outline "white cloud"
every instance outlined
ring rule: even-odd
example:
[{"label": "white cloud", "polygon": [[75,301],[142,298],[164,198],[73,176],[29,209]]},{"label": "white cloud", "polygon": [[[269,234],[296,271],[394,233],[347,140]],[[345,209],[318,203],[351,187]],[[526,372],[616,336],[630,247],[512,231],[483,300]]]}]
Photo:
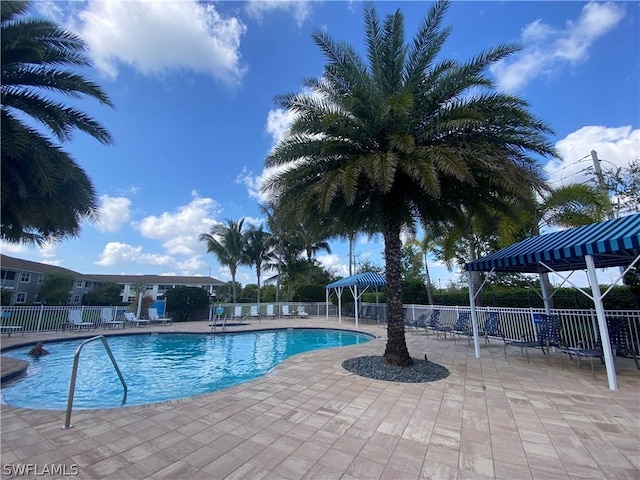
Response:
[{"label": "white cloud", "polygon": [[[140,1],[132,2],[118,1],[91,1],[79,12],[76,7],[71,9],[66,23],[69,28],[77,32],[86,40],[96,68],[112,79],[117,78],[120,66],[124,64],[147,76],[160,75],[179,70],[184,70],[209,75],[227,85],[238,85],[247,69],[241,65],[240,41],[247,28],[238,18],[221,16],[213,3],[200,3],[194,0],[168,1]],[[51,14],[58,15],[59,9]]]},{"label": "white cloud", "polygon": [[110,233],[117,232],[122,225],[130,221],[131,217],[130,205],[132,201],[125,197],[111,197],[107,195],[102,195],[100,198],[100,205],[99,209],[100,213],[100,219],[95,225],[98,230],[104,233]]},{"label": "white cloud", "polygon": [[197,241],[199,235],[210,231],[212,226],[219,222],[213,218],[221,212],[219,205],[213,199],[199,197],[198,192],[192,192],[193,200],[186,205],[181,206],[174,212],[165,212],[158,216],[149,216],[140,221],[133,224],[136,229],[145,237],[164,241],[163,245],[167,253],[173,255],[197,255],[203,253],[205,247]]},{"label": "white cloud", "polygon": [[143,253],[143,246],[134,246],[119,242],[108,242],[98,260],[99,261],[93,262],[97,265],[109,267],[120,265],[129,265],[133,263],[144,265],[162,266],[171,265],[175,262],[171,256],[166,255]]},{"label": "white cloud", "polygon": [[323,254],[315,256],[315,259],[328,271],[337,276],[344,277],[349,275],[348,265],[342,263],[340,257],[335,254]]},{"label": "white cloud", "polygon": [[549,75],[561,68],[566,64],[574,65],[586,61],[588,57],[588,50],[597,39],[615,28],[625,15],[625,7],[611,2],[605,3],[599,3],[591,2],[583,7],[581,15],[576,21],[568,20],[564,28],[559,28],[543,23],[540,18],[523,28],[521,42],[526,48],[521,52],[495,65],[491,69],[497,79],[498,86],[503,89],[511,91],[520,89],[535,77],[544,74]]},{"label": "white cloud", "polygon": [[179,272],[178,275],[197,276],[208,276],[210,268],[209,264],[197,257],[191,257],[183,261],[178,261],[175,265]]},{"label": "white cloud", "polygon": [[277,109],[275,110],[269,110],[267,118],[266,131],[272,138],[272,146],[276,146],[280,141],[288,135],[291,125],[296,115],[293,111],[281,109]]},{"label": "white cloud", "polygon": [[585,126],[576,131],[571,133],[556,143],[556,148],[563,161],[549,161],[545,167],[550,183],[554,187],[575,183],[582,183],[593,180],[593,163],[590,151],[595,150],[604,170],[609,170],[616,167],[627,167],[631,161],[640,158],[640,129],[634,129],[630,126],[612,128],[601,126]]},{"label": "white cloud", "polygon": [[26,255],[29,250],[26,244],[21,244],[11,243],[4,241],[0,241],[0,253],[11,256],[18,255],[22,256]]},{"label": "white cloud", "polygon": [[249,0],[246,4],[246,11],[249,16],[259,22],[262,22],[264,16],[269,13],[279,10],[291,13],[296,21],[297,26],[301,27],[309,16],[311,12],[311,2],[306,0]]},{"label": "white cloud", "polygon": [[275,169],[264,169],[260,175],[254,175],[252,171],[247,171],[245,167],[236,179],[236,183],[239,183],[247,187],[249,197],[255,200],[260,204],[266,204],[269,200],[269,195],[261,189],[264,183],[264,182]]}]

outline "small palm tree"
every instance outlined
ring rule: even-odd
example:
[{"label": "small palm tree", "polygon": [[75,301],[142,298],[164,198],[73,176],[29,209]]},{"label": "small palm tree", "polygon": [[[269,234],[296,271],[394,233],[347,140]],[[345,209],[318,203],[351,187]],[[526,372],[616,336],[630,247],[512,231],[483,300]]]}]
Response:
[{"label": "small palm tree", "polygon": [[221,265],[229,267],[232,279],[232,292],[233,302],[235,303],[237,298],[236,291],[236,278],[237,270],[240,265],[248,265],[250,261],[246,253],[246,240],[242,231],[244,223],[244,218],[237,221],[226,219],[224,224],[213,226],[210,233],[204,233],[199,236],[199,241],[207,244],[207,253],[213,253],[217,258]]},{"label": "small palm tree", "polygon": [[419,248],[418,254],[423,256],[425,276],[425,281],[428,300],[431,305],[435,304],[433,292],[433,285],[431,281],[428,263],[428,253],[434,250],[436,245],[436,240],[435,235],[432,230],[427,230],[421,239],[417,239],[414,235],[410,237],[408,244],[413,245]]},{"label": "small palm tree", "polygon": [[261,300],[261,277],[263,266],[271,261],[273,257],[272,237],[270,233],[263,230],[263,226],[261,224],[259,227],[251,226],[245,234],[245,252],[251,264],[255,266],[256,271],[258,291],[257,296],[257,303],[260,304]]},{"label": "small palm tree", "polygon": [[301,223],[312,225],[318,216],[350,224],[351,213],[365,213],[371,226],[384,236],[387,288],[388,328],[384,361],[390,365],[407,366],[413,363],[407,349],[402,314],[401,270],[401,233],[403,229],[448,218],[463,205],[487,205],[498,210],[505,207],[510,199],[543,183],[539,164],[529,154],[551,156],[556,155],[546,136],[551,130],[528,112],[528,105],[520,98],[496,92],[488,74],[488,67],[517,51],[518,47],[503,45],[480,54],[465,63],[436,59],[450,31],[440,26],[449,3],[437,2],[432,7],[410,44],[405,44],[404,17],[399,10],[381,22],[373,5],[365,8],[367,64],[350,45],[334,41],[323,31],[314,32],[313,38],[327,59],[323,78],[305,80],[305,93],[277,96],[280,106],[296,113],[289,136],[281,141],[266,159],[266,166],[276,172],[266,181],[265,190],[273,195],[278,203],[288,205]]},{"label": "small palm tree", "polygon": [[[74,130],[79,130],[89,134],[104,144],[112,144],[112,139],[108,131],[83,111],[47,97],[50,92],[63,94],[68,97],[91,97],[108,106],[114,106],[101,88],[70,69],[90,66],[84,41],[50,21],[22,18],[29,8],[30,2],[5,0],[0,3],[2,45],[0,58],[2,71],[1,102],[1,171],[1,210],[1,238],[11,242],[35,242],[39,244],[79,235],[81,220],[97,218],[97,201],[92,183],[86,173],[58,144],[69,141]],[[26,116],[47,129],[49,136],[25,122]]]}]

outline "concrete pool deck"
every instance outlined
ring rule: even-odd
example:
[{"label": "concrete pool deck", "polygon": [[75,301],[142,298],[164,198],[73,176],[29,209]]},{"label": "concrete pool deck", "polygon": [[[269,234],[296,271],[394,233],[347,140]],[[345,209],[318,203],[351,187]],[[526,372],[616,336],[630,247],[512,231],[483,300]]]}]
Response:
[{"label": "concrete pool deck", "polygon": [[[75,428],[63,430],[65,412],[24,409],[0,406],[2,478],[12,478],[20,466],[30,465],[37,469],[65,468],[86,479],[345,479],[614,479],[640,479],[640,374],[630,359],[617,359],[619,391],[609,391],[604,366],[597,364],[595,378],[587,361],[579,370],[575,361],[562,362],[562,354],[553,354],[548,363],[539,350],[530,350],[530,364],[513,348],[505,360],[501,342],[481,343],[482,358],[477,360],[465,341],[454,341],[420,333],[406,333],[410,355],[442,364],[452,372],[446,379],[431,383],[405,384],[374,380],[354,375],[340,367],[345,359],[367,355],[383,355],[386,341],[386,327],[361,323],[358,329],[380,337],[364,344],[300,354],[277,366],[268,376],[214,393],[150,405],[111,409],[73,411],[71,422]],[[311,317],[307,319],[265,320],[228,328],[228,332],[268,328],[301,327],[354,328],[353,321]],[[208,321],[159,326],[82,332],[82,336],[176,331],[209,333]],[[17,345],[79,336],[77,332],[50,332],[1,337],[2,348]]]}]

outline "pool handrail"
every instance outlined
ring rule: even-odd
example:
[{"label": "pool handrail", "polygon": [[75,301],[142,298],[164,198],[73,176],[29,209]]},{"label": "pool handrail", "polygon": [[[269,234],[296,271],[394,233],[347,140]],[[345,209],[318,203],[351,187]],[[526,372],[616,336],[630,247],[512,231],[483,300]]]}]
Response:
[{"label": "pool handrail", "polygon": [[93,341],[101,340],[117,373],[124,388],[124,396],[122,404],[126,403],[127,391],[127,385],[110,348],[104,336],[105,335],[99,335],[84,341],[78,346],[74,355],[74,360],[70,382],[69,393],[66,412],[65,423],[62,429],[69,429],[74,427],[70,424],[72,408],[75,389],[76,379],[80,353],[85,345]]}]

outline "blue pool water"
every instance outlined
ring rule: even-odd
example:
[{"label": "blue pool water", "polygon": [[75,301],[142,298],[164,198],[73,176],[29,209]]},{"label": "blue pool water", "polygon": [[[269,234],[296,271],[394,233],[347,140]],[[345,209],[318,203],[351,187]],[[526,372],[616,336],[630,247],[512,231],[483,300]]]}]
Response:
[{"label": "blue pool water", "polygon": [[[311,350],[362,343],[372,339],[367,335],[349,331],[317,329],[290,329],[215,335],[191,334],[157,334],[110,336],[107,340],[126,382],[128,389],[125,406],[144,404],[202,394],[232,386],[261,376],[290,356]],[[18,407],[42,409],[66,409],[74,353],[82,340],[45,343],[50,354],[35,359],[28,355],[29,347],[7,351],[2,355],[30,361],[26,376],[12,382],[2,389],[2,403]],[[98,341],[84,345],[80,358],[73,405],[73,409],[112,408],[123,406],[123,387],[102,343]]]}]

